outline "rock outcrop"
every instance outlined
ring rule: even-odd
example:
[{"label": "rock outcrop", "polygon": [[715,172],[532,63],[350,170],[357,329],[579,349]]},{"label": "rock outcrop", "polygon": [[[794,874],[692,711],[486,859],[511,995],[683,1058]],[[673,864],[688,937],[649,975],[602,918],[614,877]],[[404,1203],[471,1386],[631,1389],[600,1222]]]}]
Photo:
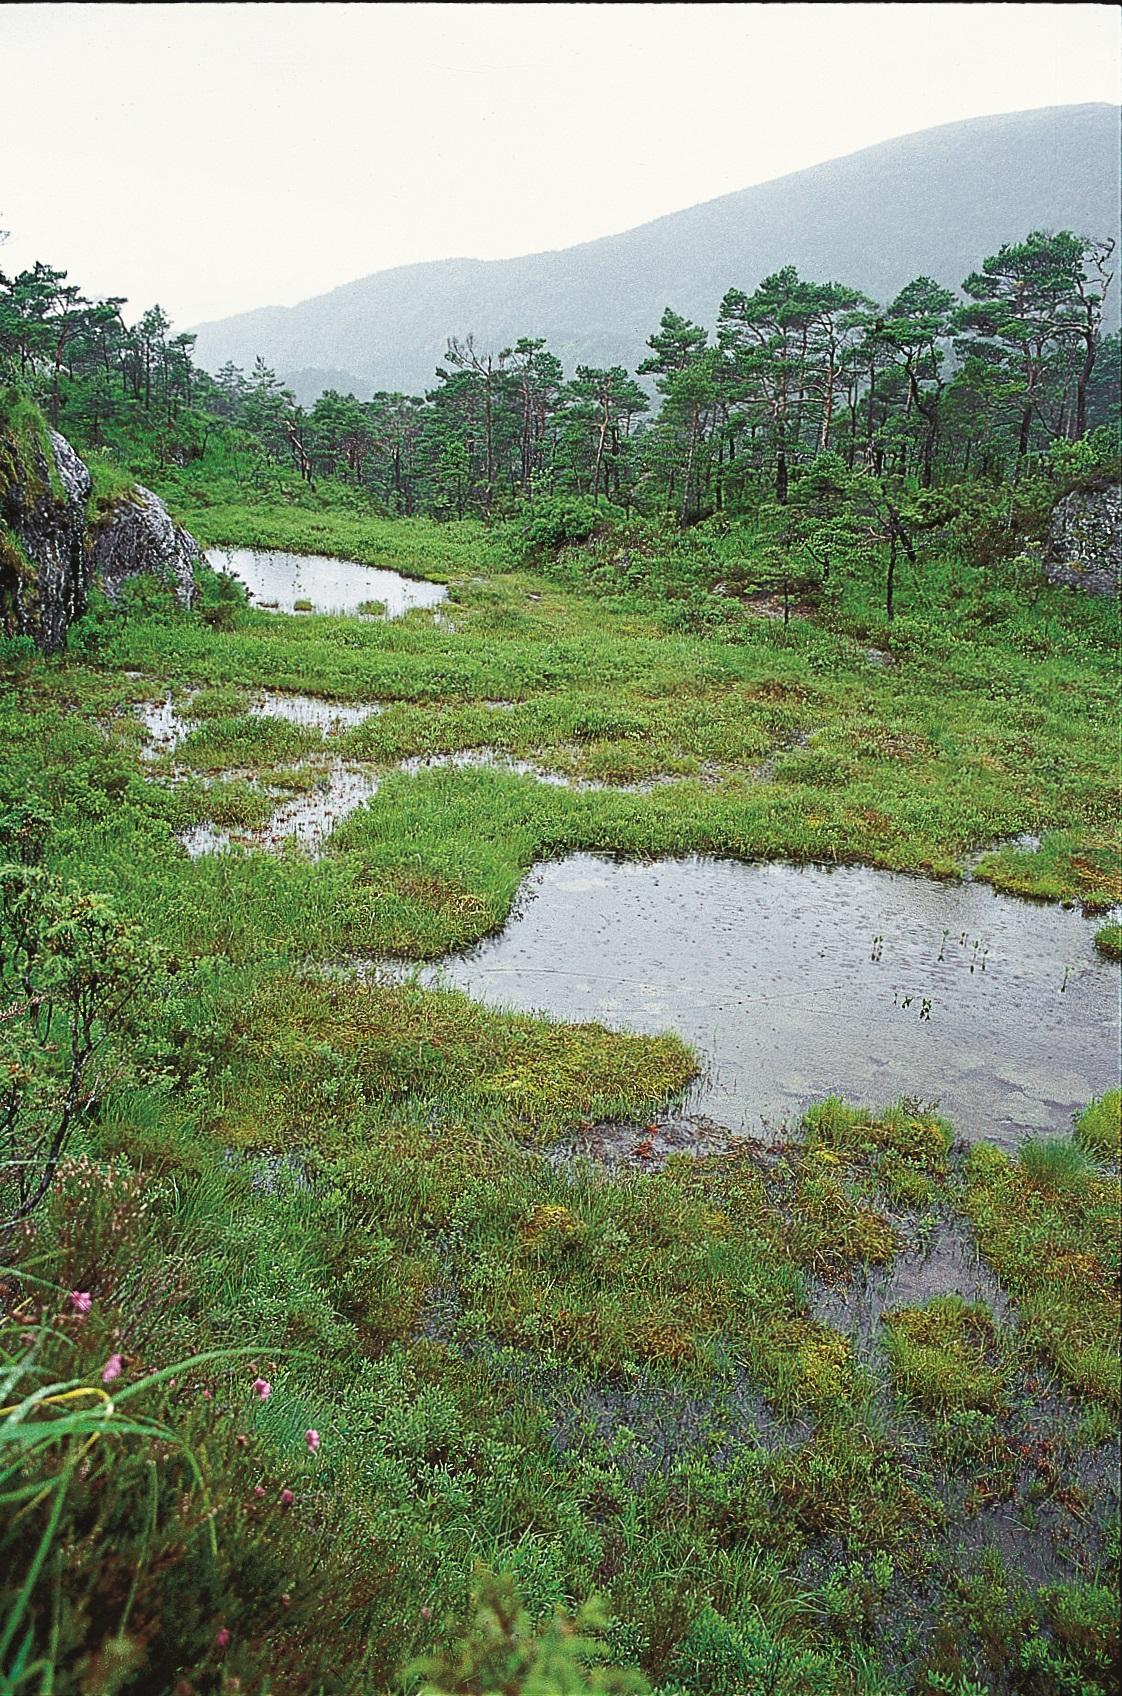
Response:
[{"label": "rock outcrop", "polygon": [[1043,550],[1043,563],[1047,581],[1076,588],[1093,595],[1119,595],[1122,576],[1122,487],[1116,484],[1103,488],[1074,490],[1060,500],[1051,513]]},{"label": "rock outcrop", "polygon": [[63,648],[70,625],[86,610],[91,586],[98,581],[115,602],[126,579],[150,572],[172,588],[182,604],[189,606],[194,596],[194,569],[202,554],[192,536],[175,524],[159,497],[137,484],[91,524],[89,506],[93,483],[89,470],[66,438],[47,428],[32,403],[19,398],[0,418],[0,634],[28,636],[48,654]]},{"label": "rock outcrop", "polygon": [[112,602],[118,600],[123,583],[130,577],[151,572],[173,589],[182,605],[191,606],[195,593],[194,571],[202,556],[197,543],[184,529],[174,523],[162,501],[147,488],[137,484],[130,493],[117,502],[106,519],[102,520],[92,534],[92,552],[97,579]]},{"label": "rock outcrop", "polygon": [[92,487],[90,473],[67,440],[59,434],[28,428],[4,437],[0,497],[0,620],[11,632],[30,636],[44,652],[55,652],[64,645],[69,624],[85,610],[93,564],[86,543],[86,502]]}]

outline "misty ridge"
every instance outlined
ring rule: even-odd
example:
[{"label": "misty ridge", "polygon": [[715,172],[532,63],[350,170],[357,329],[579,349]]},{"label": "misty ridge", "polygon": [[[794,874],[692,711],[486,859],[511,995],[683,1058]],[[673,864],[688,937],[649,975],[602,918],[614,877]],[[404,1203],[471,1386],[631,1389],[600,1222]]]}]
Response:
[{"label": "misty ridge", "polygon": [[887,299],[913,277],[924,275],[954,289],[981,254],[1032,229],[1067,229],[1107,238],[1119,228],[1119,108],[1090,104],[984,117],[918,132],[668,215],[626,232],[558,251],[492,261],[456,257],[381,271],[289,308],[271,306],[197,326],[196,359],[212,371],[228,360],[249,366],[261,355],[306,405],[328,387],[364,398],[377,391],[420,393],[431,384],[450,337],[472,334],[480,346],[504,347],[526,334],[544,337],[568,370],[577,364],[637,366],[651,328],[667,305],[709,327],[728,285],[749,289],[780,266],[793,265],[810,281],[840,280],[876,299]]}]

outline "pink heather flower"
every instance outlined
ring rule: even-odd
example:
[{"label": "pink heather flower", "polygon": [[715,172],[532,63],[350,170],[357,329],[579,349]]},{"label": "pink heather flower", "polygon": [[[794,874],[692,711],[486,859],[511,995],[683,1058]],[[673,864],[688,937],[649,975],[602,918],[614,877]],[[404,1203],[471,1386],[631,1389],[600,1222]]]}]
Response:
[{"label": "pink heather flower", "polygon": [[67,1298],[72,1311],[80,1315],[88,1314],[92,1306],[92,1295],[87,1291],[71,1290]]},{"label": "pink heather flower", "polygon": [[305,1440],[308,1450],[313,1454],[317,1452],[320,1446],[320,1435],[315,1429],[308,1429],[305,1434]]},{"label": "pink heather flower", "polygon": [[262,1400],[267,1399],[271,1393],[271,1384],[259,1376],[253,1381],[252,1388],[256,1395]]},{"label": "pink heather flower", "polygon": [[256,1498],[263,1499],[266,1494],[265,1488],[261,1485],[254,1486],[254,1494]]},{"label": "pink heather flower", "polygon": [[294,1500],[294,1495],[291,1489],[285,1487],[281,1492],[279,1497],[280,1505],[286,1508],[291,1506]]},{"label": "pink heather flower", "polygon": [[209,1388],[204,1388],[202,1391],[202,1396],[204,1400],[211,1401],[213,1400],[213,1395]]},{"label": "pink heather flower", "polygon": [[218,1649],[223,1650],[229,1645],[231,1635],[228,1628],[222,1627],[216,1632],[214,1640],[215,1645]]},{"label": "pink heather flower", "polygon": [[423,1606],[420,1611],[421,1617],[427,1621],[431,1619],[432,1615],[432,1610],[427,1606]]},{"label": "pink heather flower", "polygon": [[115,1353],[110,1356],[101,1373],[102,1383],[108,1384],[114,1381],[120,1376],[123,1365],[123,1358],[119,1353]]}]

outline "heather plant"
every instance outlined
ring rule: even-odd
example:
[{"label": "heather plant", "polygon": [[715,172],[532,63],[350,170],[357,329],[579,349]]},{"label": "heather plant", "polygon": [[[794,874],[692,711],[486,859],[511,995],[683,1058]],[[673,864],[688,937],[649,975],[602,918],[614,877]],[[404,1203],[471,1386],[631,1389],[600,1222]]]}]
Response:
[{"label": "heather plant", "polygon": [[127,1064],[121,1042],[131,1029],[139,996],[153,991],[166,962],[135,924],[119,917],[107,900],[67,884],[42,867],[11,863],[0,868],[0,991],[7,1002],[0,1015],[0,1067],[5,1077],[0,1126],[0,1243],[43,1202],[75,1130]]}]

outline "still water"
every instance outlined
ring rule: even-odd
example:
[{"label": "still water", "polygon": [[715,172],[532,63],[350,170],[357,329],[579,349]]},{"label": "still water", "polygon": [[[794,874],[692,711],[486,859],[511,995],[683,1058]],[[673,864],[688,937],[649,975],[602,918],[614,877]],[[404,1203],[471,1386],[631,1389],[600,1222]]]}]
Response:
[{"label": "still water", "polygon": [[381,602],[388,617],[396,617],[415,607],[431,608],[446,599],[447,589],[442,585],[342,559],[269,550],[211,548],[205,554],[213,570],[232,573],[244,583],[254,604],[292,614],[297,601],[310,601],[315,613],[354,614],[367,602]]},{"label": "still water", "polygon": [[489,1003],[646,1033],[675,1031],[697,1051],[704,1067],[684,1107],[737,1132],[773,1136],[812,1100],[833,1092],[877,1106],[907,1094],[938,1105],[962,1135],[1014,1145],[1030,1134],[1070,1131],[1073,1113],[1091,1097],[1118,1084],[1119,970],[1093,950],[1095,923],[1072,911],[1015,900],[974,881],[955,885],[868,869],[750,865],[694,857],[640,865],[581,853],[534,869],[503,932],[425,972],[425,981],[452,984]]}]

